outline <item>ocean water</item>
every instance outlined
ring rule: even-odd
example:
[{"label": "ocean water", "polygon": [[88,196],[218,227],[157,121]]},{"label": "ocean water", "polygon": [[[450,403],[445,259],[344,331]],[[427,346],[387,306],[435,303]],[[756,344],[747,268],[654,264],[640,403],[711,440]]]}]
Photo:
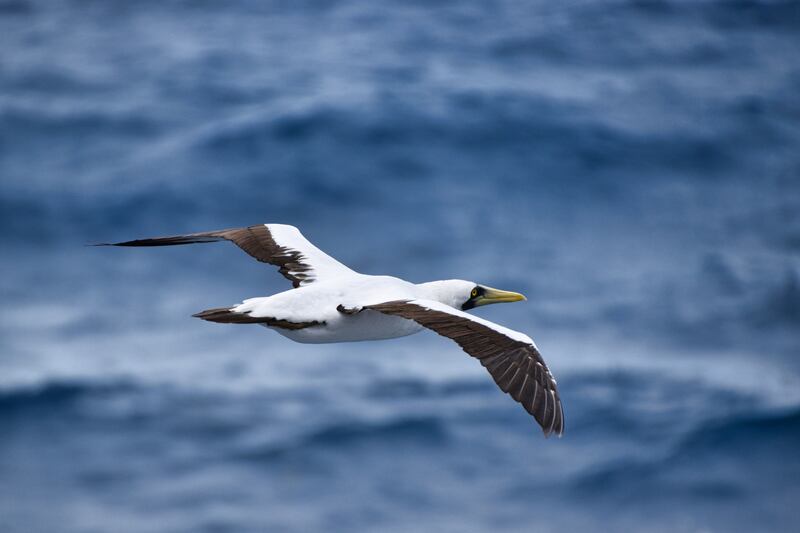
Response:
[{"label": "ocean water", "polygon": [[[619,531],[664,532],[797,531],[800,526],[800,78],[800,4],[795,1],[515,1],[178,1],[0,0],[0,531],[5,533],[346,531],[527,532]],[[234,227],[265,222],[293,223],[322,248],[358,271],[422,281],[458,277],[525,293],[529,302],[481,309],[475,313],[533,336],[559,382],[567,419],[565,437],[545,439],[528,415],[495,387],[486,371],[452,344],[432,333],[377,343],[305,346],[258,327],[213,325],[189,317],[198,311],[288,289],[281,275],[226,244],[154,249],[92,248],[87,243]]]}]

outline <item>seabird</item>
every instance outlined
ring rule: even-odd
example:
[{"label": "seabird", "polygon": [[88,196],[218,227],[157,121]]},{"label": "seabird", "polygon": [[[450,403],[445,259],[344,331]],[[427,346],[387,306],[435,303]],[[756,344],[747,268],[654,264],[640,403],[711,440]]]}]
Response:
[{"label": "seabird", "polygon": [[271,296],[248,299],[237,305],[204,310],[192,316],[216,323],[258,324],[274,330],[291,340],[302,343],[326,343],[396,338],[416,333],[426,328],[455,341],[466,353],[480,361],[500,388],[518,402],[535,418],[546,436],[563,434],[564,416],[556,382],[532,339],[524,334],[472,315],[465,311],[488,304],[526,300],[522,294],[496,289],[469,281],[453,279],[416,284],[395,277],[366,275],[354,271],[323,252],[306,239],[295,226],[279,224],[263,224],[242,228],[101,244],[101,246],[160,246],[231,241],[255,259],[278,267],[281,274],[292,283],[294,288]]}]

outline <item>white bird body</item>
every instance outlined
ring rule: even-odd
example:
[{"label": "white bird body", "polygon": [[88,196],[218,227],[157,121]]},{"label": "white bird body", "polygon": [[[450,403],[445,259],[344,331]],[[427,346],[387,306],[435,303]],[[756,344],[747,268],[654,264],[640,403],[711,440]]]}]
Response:
[{"label": "white bird body", "polygon": [[402,337],[417,333],[425,329],[414,321],[394,316],[385,315],[376,311],[366,310],[350,317],[334,310],[337,315],[331,314],[325,324],[317,327],[293,330],[283,329],[279,327],[265,326],[277,331],[282,335],[296,342],[310,344],[316,344],[359,341],[380,340]]},{"label": "white bird body", "polygon": [[323,252],[303,237],[296,227],[279,224],[265,224],[250,227],[123,242],[118,246],[157,246],[212,242],[222,240],[231,241],[257,260],[277,266],[282,274],[293,283],[294,288],[271,296],[252,298],[233,306],[205,310],[193,315],[212,322],[262,325],[300,343],[325,343],[374,340],[402,337],[427,329],[452,339],[466,352],[480,361],[501,389],[520,403],[539,423],[546,435],[563,433],[563,412],[555,381],[546,366],[534,342],[526,335],[464,312],[484,304],[525,300],[521,294],[500,290],[463,280],[445,280],[416,284],[395,277],[366,275],[354,271]]},{"label": "white bird body", "polygon": [[296,342],[313,344],[387,339],[405,336],[422,331],[423,327],[413,321],[368,310],[350,314],[342,313],[338,308],[360,310],[365,306],[393,300],[416,299],[421,291],[418,285],[391,276],[375,276],[355,274],[328,281],[317,282],[270,296],[249,299],[231,309],[235,312],[248,314],[253,317],[273,317],[279,320],[298,323],[309,322],[321,322],[320,325],[299,329],[288,329],[268,324],[261,324]]},{"label": "white bird body", "polygon": [[[470,290],[474,284],[458,280],[451,280],[414,284],[396,277],[366,275],[353,272],[327,281],[317,282],[270,296],[248,299],[231,309],[235,312],[248,314],[253,317],[272,317],[279,320],[298,323],[315,321],[323,323],[317,326],[293,330],[267,324],[261,324],[296,342],[316,344],[390,339],[414,334],[426,328],[411,320],[384,314],[363,308],[367,306],[395,300],[429,300],[453,307],[456,293]],[[360,312],[350,314],[339,311],[340,307],[347,310],[356,310]]]}]

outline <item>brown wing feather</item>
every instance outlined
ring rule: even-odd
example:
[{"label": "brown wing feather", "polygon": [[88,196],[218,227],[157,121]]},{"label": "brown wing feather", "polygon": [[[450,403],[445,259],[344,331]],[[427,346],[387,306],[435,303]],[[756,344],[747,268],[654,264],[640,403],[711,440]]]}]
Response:
[{"label": "brown wing feather", "polygon": [[110,244],[114,246],[163,246],[215,242],[228,239],[258,261],[278,266],[281,274],[292,282],[295,288],[299,287],[302,282],[308,278],[307,272],[311,270],[311,266],[305,263],[303,255],[298,251],[278,245],[275,241],[266,225],[261,224],[242,228],[237,228],[184,235],[134,240]]},{"label": "brown wing feather", "polygon": [[364,307],[386,314],[398,316],[412,320],[425,327],[453,340],[467,353],[480,361],[500,388],[518,402],[536,419],[546,436],[554,433],[561,437],[564,427],[563,409],[555,381],[539,352],[534,345],[515,340],[487,326],[460,316],[426,308],[407,301],[393,301]]}]

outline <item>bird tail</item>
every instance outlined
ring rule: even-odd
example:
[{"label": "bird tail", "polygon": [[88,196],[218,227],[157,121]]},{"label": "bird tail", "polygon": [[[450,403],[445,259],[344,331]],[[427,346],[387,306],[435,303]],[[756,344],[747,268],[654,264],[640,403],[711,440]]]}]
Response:
[{"label": "bird tail", "polygon": [[230,308],[213,308],[197,313],[191,316],[212,322],[221,323],[252,324],[253,323],[267,323],[275,319],[265,317],[253,317],[246,313],[235,312]]},{"label": "bird tail", "polygon": [[230,308],[213,308],[196,313],[192,316],[211,322],[222,323],[247,324],[261,324],[267,326],[283,329],[295,330],[324,324],[325,322],[318,321],[296,322],[270,317],[258,317],[252,316],[248,313],[243,313],[234,311]]}]

